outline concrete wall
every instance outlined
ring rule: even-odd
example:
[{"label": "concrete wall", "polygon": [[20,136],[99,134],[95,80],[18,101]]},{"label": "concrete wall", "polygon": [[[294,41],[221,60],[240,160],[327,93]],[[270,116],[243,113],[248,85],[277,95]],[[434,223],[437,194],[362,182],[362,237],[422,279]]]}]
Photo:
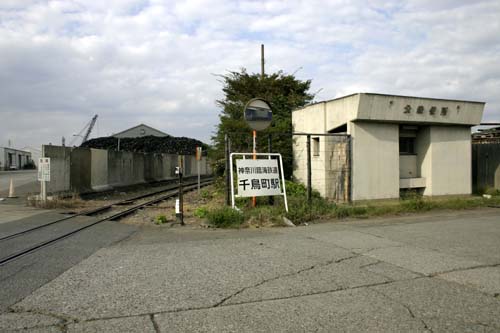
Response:
[{"label": "concrete wall", "polygon": [[43,146],[42,150],[46,151],[44,156],[51,157],[51,181],[47,183],[47,192],[58,192],[69,191],[70,187],[70,161],[71,153],[72,149],[68,147],[50,146]]},{"label": "concrete wall", "polygon": [[367,200],[374,199],[395,198],[399,198],[399,126],[396,124],[391,124],[360,122],[350,123],[352,139],[352,153],[353,159],[352,182],[352,200]]},{"label": "concrete wall", "polygon": [[[306,109],[297,110],[293,112],[292,123],[295,132],[304,133],[324,133],[324,123],[325,109],[324,102],[310,106]],[[326,156],[325,137],[317,137],[319,140],[319,155],[311,156],[312,176],[311,180],[312,188],[324,196],[327,194],[325,181],[326,169]],[[293,175],[296,180],[306,184],[307,180],[307,140],[306,136],[296,136],[294,139],[294,146],[293,150],[294,156],[294,171]],[[311,138],[311,152],[312,150],[313,140]],[[312,138],[317,138],[313,134]]]},{"label": "concrete wall", "polygon": [[473,191],[483,191],[491,188],[500,189],[500,143],[487,143],[485,144],[473,144],[472,149]]},{"label": "concrete wall", "polygon": [[419,177],[419,174],[417,170],[417,155],[400,155],[399,160],[399,171],[400,169],[399,177],[401,178],[412,178]]},{"label": "concrete wall", "polygon": [[[177,178],[175,171],[178,159],[177,155],[165,154],[147,154],[118,151],[109,151],[97,149],[81,148],[73,148],[54,146],[44,146],[46,157],[51,157],[51,181],[48,185],[48,192],[74,192],[81,193],[105,190],[118,187]],[[185,166],[184,177],[197,176],[197,168],[195,156],[184,156]],[[200,175],[211,175],[211,169],[205,156],[200,163]]]},{"label": "concrete wall", "polygon": [[[360,93],[360,102],[354,120],[369,120],[383,122],[413,123],[417,122],[423,124],[443,124],[466,125],[475,125],[480,124],[485,103],[479,102],[455,101],[439,99],[371,94]],[[435,113],[431,112],[431,107],[435,107]],[[446,113],[443,112],[443,108],[446,108]],[[410,109],[406,109],[408,105]]]},{"label": "concrete wall", "polygon": [[[421,176],[426,178],[426,186],[423,195],[442,195],[469,194],[472,192],[471,167],[471,136],[469,127],[447,126],[430,126],[424,131],[423,144],[417,143],[417,151],[422,153],[420,161]],[[423,147],[428,149],[423,153]]]},{"label": "concrete wall", "polygon": [[93,191],[100,191],[107,190],[111,188],[108,181],[108,151],[99,149],[90,149],[91,155],[91,187]]},{"label": "concrete wall", "polygon": [[[91,150],[90,148],[76,148],[71,151],[70,162],[70,190],[73,192],[80,193],[91,192],[92,190],[91,171],[92,167]],[[45,153],[44,157],[52,157],[46,153]],[[52,171],[51,169],[51,182],[52,180]]]},{"label": "concrete wall", "polygon": [[[356,117],[357,111],[359,107],[360,99],[360,94],[355,94],[347,97],[330,101],[326,103],[325,132],[329,131],[342,125],[347,123]],[[348,134],[350,130],[349,126],[347,126]]]}]

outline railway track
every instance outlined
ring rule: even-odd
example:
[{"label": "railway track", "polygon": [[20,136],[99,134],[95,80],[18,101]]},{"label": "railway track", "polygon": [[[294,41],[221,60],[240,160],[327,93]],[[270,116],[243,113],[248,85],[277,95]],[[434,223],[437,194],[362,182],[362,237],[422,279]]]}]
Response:
[{"label": "railway track", "polygon": [[[0,267],[23,256],[34,252],[63,240],[105,221],[115,221],[134,212],[147,206],[153,205],[177,195],[179,186],[175,185],[153,192],[126,199],[94,209],[69,216],[56,220],[31,228],[14,233],[0,238],[0,247],[2,250],[2,256],[0,259]],[[108,214],[93,221],[72,225],[62,223],[74,219],[79,216],[95,216],[111,210],[117,210]],[[42,233],[46,231],[50,234],[44,240],[35,242],[29,239],[32,234],[36,232]],[[184,191],[192,190],[197,188],[197,182],[183,184]],[[201,186],[206,186],[212,183],[212,179],[201,181]],[[54,230],[46,230],[52,226]]]}]

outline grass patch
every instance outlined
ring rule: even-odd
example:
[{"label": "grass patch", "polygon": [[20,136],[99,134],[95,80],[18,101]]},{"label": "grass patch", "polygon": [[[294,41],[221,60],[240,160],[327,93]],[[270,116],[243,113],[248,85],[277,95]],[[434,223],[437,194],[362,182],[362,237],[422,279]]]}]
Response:
[{"label": "grass patch", "polygon": [[207,213],[207,219],[210,225],[221,228],[238,227],[242,225],[245,219],[242,213],[230,207],[223,207],[212,210]]},{"label": "grass patch", "polygon": [[[318,192],[313,191],[310,206],[307,197],[307,188],[302,184],[286,181],[289,212],[285,211],[283,197],[274,197],[274,205],[269,205],[267,197],[257,197],[257,207],[252,207],[251,198],[236,198],[236,205],[241,211],[236,211],[229,207],[207,206],[196,209],[194,216],[207,219],[210,225],[221,228],[247,226],[284,226],[283,217],[289,218],[296,225],[315,220],[328,219],[363,218],[382,216],[389,216],[427,212],[433,210],[462,210],[489,206],[500,205],[500,191],[489,190],[493,198],[488,199],[481,196],[426,198],[414,191],[401,192],[401,200],[372,201],[354,204],[337,204],[321,197]],[[223,183],[219,183],[218,190],[212,193],[213,198],[223,198],[225,195]]]},{"label": "grass patch", "polygon": [[33,197],[28,197],[27,201],[27,205],[29,206],[46,209],[59,209],[80,208],[86,206],[86,202],[76,195],[74,195],[70,198],[66,198],[64,199],[55,197],[49,200],[43,201],[37,198]]},{"label": "grass patch", "polygon": [[157,216],[156,216],[154,220],[154,223],[158,225],[160,225],[166,223],[167,223],[168,220],[166,216],[162,214]]}]

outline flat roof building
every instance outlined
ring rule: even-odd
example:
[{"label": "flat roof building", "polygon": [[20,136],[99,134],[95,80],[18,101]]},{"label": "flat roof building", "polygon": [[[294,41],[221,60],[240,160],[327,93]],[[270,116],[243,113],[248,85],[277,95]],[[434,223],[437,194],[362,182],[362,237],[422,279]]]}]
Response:
[{"label": "flat roof building", "polygon": [[26,151],[12,148],[8,147],[0,147],[0,170],[18,170],[22,169],[31,162],[31,152]]},{"label": "flat roof building", "polygon": [[[339,169],[348,170],[348,176],[342,175],[342,181],[348,181],[349,198],[353,200],[362,200],[399,198],[401,190],[414,189],[428,196],[467,194],[471,194],[471,126],[479,124],[481,120],[485,103],[481,102],[365,93],[358,93],[332,100],[316,103],[294,111],[291,116],[295,132],[324,134],[331,133],[345,134],[349,143],[341,143],[334,137],[312,135],[312,186],[325,197],[338,198]],[[294,158],[295,162],[294,177],[298,180],[305,183],[307,179],[306,141],[302,140],[294,140]],[[339,155],[339,144],[346,146],[348,159]],[[339,166],[339,160],[344,164]]]}]

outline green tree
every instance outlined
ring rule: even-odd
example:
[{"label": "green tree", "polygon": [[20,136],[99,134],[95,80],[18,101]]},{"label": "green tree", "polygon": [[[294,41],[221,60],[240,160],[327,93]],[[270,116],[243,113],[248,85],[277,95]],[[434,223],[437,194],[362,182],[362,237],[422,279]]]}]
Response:
[{"label": "green tree", "polygon": [[273,151],[281,153],[283,158],[285,177],[289,179],[293,173],[292,135],[292,110],[303,106],[312,101],[314,95],[309,93],[311,80],[303,81],[296,79],[294,75],[285,74],[281,71],[261,77],[258,73],[248,74],[244,68],[239,72],[231,72],[226,75],[221,75],[224,95],[223,99],[217,100],[217,104],[222,110],[219,116],[220,120],[215,134],[212,138],[214,142],[214,149],[213,156],[221,162],[224,158],[224,137],[227,133],[231,141],[231,147],[233,152],[252,152],[252,131],[244,120],[243,109],[246,103],[251,99],[257,97],[265,99],[270,105],[273,111],[273,120],[271,126],[264,131],[259,131],[257,135],[257,152],[268,152],[268,134],[272,135]]}]

